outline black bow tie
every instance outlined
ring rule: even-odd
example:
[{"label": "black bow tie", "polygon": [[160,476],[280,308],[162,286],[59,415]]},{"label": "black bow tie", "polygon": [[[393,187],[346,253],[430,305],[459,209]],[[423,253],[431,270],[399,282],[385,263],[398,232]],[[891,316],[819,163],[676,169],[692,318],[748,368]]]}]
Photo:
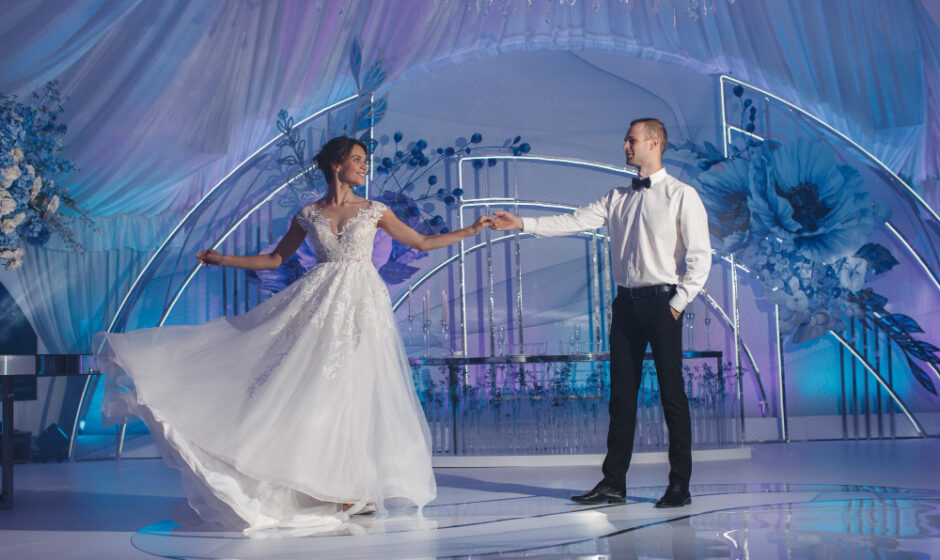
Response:
[{"label": "black bow tie", "polygon": [[651,179],[648,177],[641,179],[634,177],[632,180],[632,187],[634,191],[638,191],[644,188],[651,188]]}]

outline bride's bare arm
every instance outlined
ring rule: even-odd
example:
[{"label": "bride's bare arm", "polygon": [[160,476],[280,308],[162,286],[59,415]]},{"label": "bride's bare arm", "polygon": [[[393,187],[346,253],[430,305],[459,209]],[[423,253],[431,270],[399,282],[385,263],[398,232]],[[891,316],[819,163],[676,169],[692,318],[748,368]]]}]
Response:
[{"label": "bride's bare arm", "polygon": [[492,221],[491,216],[481,216],[470,226],[451,232],[432,235],[424,235],[416,231],[400,220],[391,209],[387,209],[382,215],[377,225],[382,228],[394,239],[408,246],[422,251],[426,251],[447,246],[458,242],[463,239],[480,233],[484,227],[489,226]]},{"label": "bride's bare arm", "polygon": [[223,255],[212,249],[203,250],[196,255],[203,265],[215,265],[254,270],[267,270],[276,269],[294,253],[303,242],[306,232],[294,218],[287,233],[278,244],[273,253],[248,256]]}]

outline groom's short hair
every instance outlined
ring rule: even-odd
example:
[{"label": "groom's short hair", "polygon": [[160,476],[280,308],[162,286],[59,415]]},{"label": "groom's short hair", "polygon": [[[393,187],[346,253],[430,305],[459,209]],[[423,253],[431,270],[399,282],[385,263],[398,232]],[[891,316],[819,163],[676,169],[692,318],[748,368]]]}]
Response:
[{"label": "groom's short hair", "polygon": [[664,124],[659,119],[651,118],[642,118],[631,121],[630,127],[639,124],[643,125],[648,138],[654,138],[659,140],[661,153],[664,153],[668,140],[668,136]]}]

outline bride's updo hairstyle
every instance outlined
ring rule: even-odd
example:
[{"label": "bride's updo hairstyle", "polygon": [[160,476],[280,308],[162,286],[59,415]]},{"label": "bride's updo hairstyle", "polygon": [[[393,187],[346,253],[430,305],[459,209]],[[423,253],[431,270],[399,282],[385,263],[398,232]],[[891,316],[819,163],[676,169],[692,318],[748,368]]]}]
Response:
[{"label": "bride's updo hairstyle", "polygon": [[323,174],[328,184],[332,184],[334,180],[334,173],[333,166],[342,163],[349,155],[354,146],[358,146],[362,148],[364,152],[368,154],[367,146],[362,142],[356,139],[343,136],[331,138],[326,144],[322,146],[321,150],[314,158],[318,168]]}]

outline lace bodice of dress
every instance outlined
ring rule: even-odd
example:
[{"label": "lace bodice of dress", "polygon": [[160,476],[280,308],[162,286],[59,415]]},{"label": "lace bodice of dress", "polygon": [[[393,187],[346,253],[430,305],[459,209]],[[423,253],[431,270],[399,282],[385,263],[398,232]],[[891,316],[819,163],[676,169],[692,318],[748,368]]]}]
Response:
[{"label": "lace bodice of dress", "polygon": [[383,213],[388,207],[379,201],[371,201],[367,207],[359,209],[356,216],[348,220],[343,228],[338,234],[334,234],[330,220],[321,215],[318,207],[314,203],[304,207],[296,215],[296,219],[306,232],[315,249],[318,263],[329,262],[371,262],[371,258],[377,223]]}]

